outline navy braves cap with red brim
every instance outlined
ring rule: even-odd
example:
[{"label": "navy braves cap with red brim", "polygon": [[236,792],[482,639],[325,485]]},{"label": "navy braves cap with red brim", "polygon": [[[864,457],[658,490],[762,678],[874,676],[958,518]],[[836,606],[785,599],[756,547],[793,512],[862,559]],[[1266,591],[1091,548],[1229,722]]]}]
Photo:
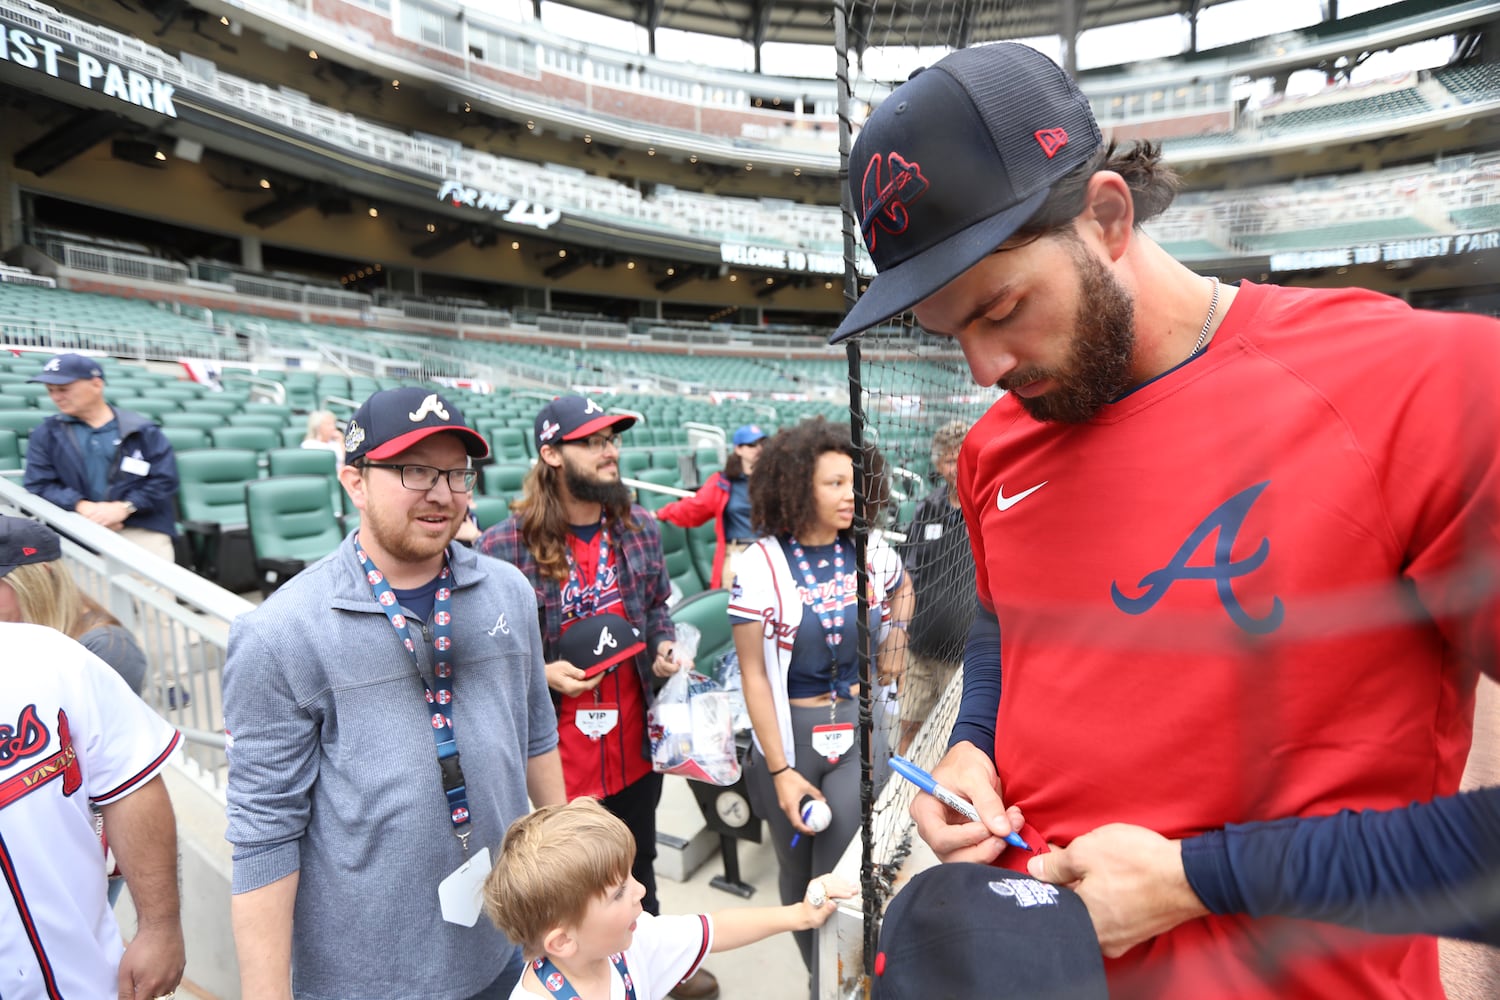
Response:
[{"label": "navy braves cap with red brim", "polygon": [[489,456],[489,447],[483,436],[468,426],[460,409],[444,397],[423,387],[408,386],[379,391],[373,394],[359,407],[346,426],[344,442],[346,464],[362,459],[384,460],[400,453],[433,434],[451,432],[457,434],[470,458],[481,459]]},{"label": "navy braves cap with red brim", "polygon": [[849,188],[860,215],[861,234],[878,273],[828,341],[837,343],[918,305],[1003,244],[1037,212],[1058,180],[1087,161],[1102,147],[1102,137],[1087,99],[1059,66],[1039,51],[1018,43],[999,43],[956,51],[899,86],[872,114],[857,138],[850,159]]}]

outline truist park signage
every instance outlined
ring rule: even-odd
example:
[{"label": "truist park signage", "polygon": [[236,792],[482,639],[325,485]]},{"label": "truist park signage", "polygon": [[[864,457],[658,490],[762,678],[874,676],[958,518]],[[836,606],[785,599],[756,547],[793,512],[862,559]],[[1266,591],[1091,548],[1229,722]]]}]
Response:
[{"label": "truist park signage", "polygon": [[[722,243],[720,247],[722,263],[748,267],[829,275],[843,274],[844,264],[842,255],[736,243]],[[866,256],[861,254],[857,261],[857,268],[861,274],[874,275],[874,267]]]},{"label": "truist park signage", "polygon": [[1271,271],[1282,272],[1385,262],[1389,263],[1425,259],[1461,257],[1468,254],[1500,249],[1500,230],[1491,229],[1448,235],[1437,235],[1325,249],[1271,254],[1269,260]]},{"label": "truist park signage", "polygon": [[173,102],[175,86],[136,70],[124,67],[81,50],[76,45],[55,40],[22,26],[0,20],[0,62],[45,74],[175,119],[178,114]]},{"label": "truist park signage", "polygon": [[524,199],[514,199],[506,195],[470,187],[457,180],[445,180],[437,192],[438,200],[450,202],[454,207],[467,207],[499,213],[505,222],[546,230],[561,219],[561,211],[547,208]]}]

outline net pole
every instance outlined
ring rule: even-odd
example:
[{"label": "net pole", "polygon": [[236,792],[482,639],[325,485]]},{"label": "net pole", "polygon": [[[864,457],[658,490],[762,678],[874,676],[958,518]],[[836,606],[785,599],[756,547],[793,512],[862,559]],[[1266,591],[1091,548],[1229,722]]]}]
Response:
[{"label": "net pole", "polygon": [[[873,862],[873,697],[872,644],[868,611],[869,579],[867,560],[870,505],[867,501],[867,454],[864,444],[865,421],[862,390],[860,338],[847,341],[851,441],[856,454],[854,463],[855,517],[856,606],[860,687],[859,723],[861,836],[862,963],[863,981],[868,989],[877,943],[876,927],[880,908]],[[857,298],[856,217],[848,180],[852,132],[850,115],[851,97],[848,54],[849,28],[848,0],[834,0],[834,35],[843,252],[844,260],[843,291],[847,310]]]}]

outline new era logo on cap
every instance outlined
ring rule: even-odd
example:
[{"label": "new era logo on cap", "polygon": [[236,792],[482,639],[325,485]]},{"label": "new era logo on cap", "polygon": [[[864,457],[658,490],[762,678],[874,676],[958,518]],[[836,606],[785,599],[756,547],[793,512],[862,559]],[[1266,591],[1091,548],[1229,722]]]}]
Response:
[{"label": "new era logo on cap", "polygon": [[20,517],[0,516],[0,578],[20,565],[54,561],[61,558],[60,538],[53,530],[39,522]]},{"label": "new era logo on cap", "polygon": [[347,425],[344,439],[345,459],[348,464],[364,457],[380,461],[393,457],[434,433],[453,432],[461,439],[471,458],[486,458],[490,452],[484,438],[466,424],[462,413],[453,403],[437,393],[421,387],[402,387],[374,393],[360,406]]},{"label": "new era logo on cap", "polygon": [[860,207],[862,236],[878,273],[829,341],[834,344],[906,310],[924,300],[1009,240],[1040,208],[1055,183],[1087,162],[1104,143],[1087,99],[1056,62],[1020,43],[996,43],[953,52],[930,68],[918,72],[889,95],[871,115],[856,140],[850,159],[849,194]]},{"label": "new era logo on cap", "polygon": [[1066,130],[1059,128],[1039,130],[1034,134],[1037,141],[1049,159],[1053,158],[1056,154],[1068,142],[1068,136]]}]

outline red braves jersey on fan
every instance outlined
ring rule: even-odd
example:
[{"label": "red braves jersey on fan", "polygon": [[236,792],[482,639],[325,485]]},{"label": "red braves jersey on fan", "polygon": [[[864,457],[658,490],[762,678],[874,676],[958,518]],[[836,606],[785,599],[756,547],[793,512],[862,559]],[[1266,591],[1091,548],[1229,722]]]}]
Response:
[{"label": "red braves jersey on fan", "polygon": [[106,806],[150,782],[177,744],[179,734],[140,700],[111,668],[61,633],[36,625],[0,624],[0,647],[6,651],[7,679],[0,687],[0,874],[6,889],[0,896],[0,994],[9,999],[116,996],[117,967],[123,950],[119,929],[107,903],[103,848],[95,832],[91,806]]},{"label": "red braves jersey on fan", "polygon": [[[1367,292],[1283,289],[1245,284],[1207,352],[1128,395],[1082,426],[1039,424],[1003,397],[968,435],[960,459],[960,490],[975,552],[980,599],[997,613],[1001,632],[1003,689],[996,727],[996,760],[1005,798],[1025,810],[1028,842],[1062,844],[1108,821],[1140,824],[1174,838],[1241,821],[1398,806],[1455,791],[1469,746],[1476,670],[1495,674],[1500,631],[1500,450],[1496,446],[1500,324],[1472,316],[1415,312],[1397,300]],[[1110,963],[1112,996],[1162,1000],[1440,997],[1435,941],[1376,937],[1314,924],[1218,917],[1192,921]],[[1018,868],[1027,860],[1010,849],[1000,861]]]},{"label": "red braves jersey on fan", "polygon": [[[653,768],[643,749],[646,744],[646,703],[633,657],[620,663],[591,691],[579,696],[558,696],[559,747],[568,800],[588,796],[600,798],[617,793],[650,773]],[[583,590],[594,586],[598,575],[598,537],[583,541],[570,531],[567,536],[572,562]],[[594,739],[578,729],[577,712],[598,705],[614,705],[618,713],[613,730]],[[593,613],[624,613],[617,581],[616,557],[612,548],[605,569],[605,580]],[[563,589],[562,633],[579,621],[577,591],[571,584]]]}]

